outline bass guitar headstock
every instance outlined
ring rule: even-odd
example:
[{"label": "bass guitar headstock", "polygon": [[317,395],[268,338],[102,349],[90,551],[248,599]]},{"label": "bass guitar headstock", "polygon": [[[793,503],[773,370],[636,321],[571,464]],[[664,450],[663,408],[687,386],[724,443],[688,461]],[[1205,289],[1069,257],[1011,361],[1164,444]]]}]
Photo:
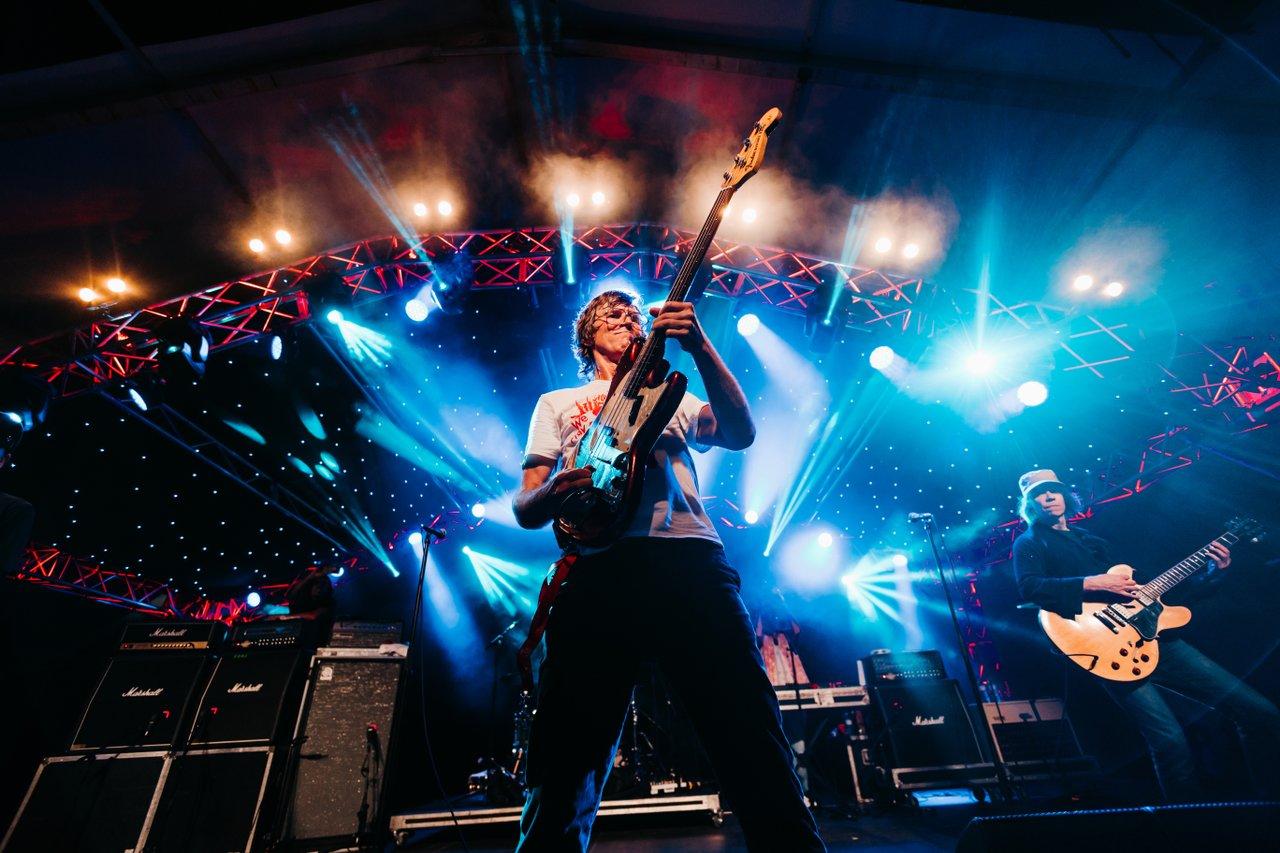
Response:
[{"label": "bass guitar headstock", "polygon": [[781,110],[775,107],[768,110],[753,126],[744,140],[741,148],[734,160],[732,167],[722,175],[724,179],[720,189],[738,189],[758,171],[763,161],[768,137],[777,126],[782,116]]},{"label": "bass guitar headstock", "polygon": [[1233,517],[1226,526],[1227,531],[1242,540],[1255,544],[1262,541],[1267,535],[1267,531],[1254,519],[1247,517]]}]

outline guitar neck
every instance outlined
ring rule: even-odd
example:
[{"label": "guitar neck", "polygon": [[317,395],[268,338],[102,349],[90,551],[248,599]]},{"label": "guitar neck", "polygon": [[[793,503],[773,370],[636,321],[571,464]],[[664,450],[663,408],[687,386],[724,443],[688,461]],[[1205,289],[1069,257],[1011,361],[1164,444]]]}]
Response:
[{"label": "guitar neck", "polygon": [[[1208,551],[1209,545],[1206,545],[1143,586],[1139,591],[1140,597],[1158,598],[1180,583],[1206,567],[1210,559]],[[1239,537],[1228,531],[1216,538],[1210,545],[1217,543],[1229,547],[1239,541]]]},{"label": "guitar neck", "polygon": [[[683,260],[665,301],[685,301],[692,287],[693,281],[702,263],[723,218],[724,212],[736,190],[732,187],[724,187],[719,193],[697,236]],[[656,362],[662,357],[665,347],[665,334],[659,331],[648,336],[632,371],[626,389],[628,395],[636,393],[644,379]]]}]

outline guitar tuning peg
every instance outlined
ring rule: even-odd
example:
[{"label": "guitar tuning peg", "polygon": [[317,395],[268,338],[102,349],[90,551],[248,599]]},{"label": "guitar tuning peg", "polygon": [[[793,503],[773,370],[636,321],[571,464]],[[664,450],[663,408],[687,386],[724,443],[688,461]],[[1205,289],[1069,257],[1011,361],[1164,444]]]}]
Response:
[{"label": "guitar tuning peg", "polygon": [[723,173],[723,179],[727,181],[730,177],[730,173],[727,171]]},{"label": "guitar tuning peg", "polygon": [[749,148],[751,144],[750,138],[743,138],[742,147],[745,148]]}]

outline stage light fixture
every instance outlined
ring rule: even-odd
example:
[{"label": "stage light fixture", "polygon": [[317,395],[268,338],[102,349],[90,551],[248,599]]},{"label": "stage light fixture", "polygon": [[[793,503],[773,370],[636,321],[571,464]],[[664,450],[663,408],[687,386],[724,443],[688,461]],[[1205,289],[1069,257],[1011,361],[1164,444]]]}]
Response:
[{"label": "stage light fixture", "polygon": [[761,322],[758,316],[753,313],[748,313],[741,316],[737,322],[737,330],[743,337],[749,337],[757,332],[761,326]]},{"label": "stage light fixture", "polygon": [[337,325],[341,323],[344,318],[342,313],[337,309],[332,309],[326,313],[326,319],[332,324]]},{"label": "stage light fixture", "polygon": [[756,510],[746,510],[743,515],[744,522],[749,525],[755,525],[759,520],[759,514]]},{"label": "stage light fixture", "polygon": [[895,357],[895,351],[889,345],[880,345],[873,349],[869,356],[869,360],[871,367],[879,371],[882,371],[888,368],[892,363]]},{"label": "stage light fixture", "polygon": [[905,554],[897,553],[892,556],[890,562],[896,568],[905,568],[908,564],[908,560]]},{"label": "stage light fixture", "polygon": [[274,237],[277,243],[282,246],[289,245],[292,241],[292,236],[289,231],[283,229],[277,229],[274,233]]},{"label": "stage light fixture", "polygon": [[96,291],[89,287],[81,287],[77,293],[79,299],[86,304],[91,304],[99,300],[101,297]]},{"label": "stage light fixture", "polygon": [[113,277],[106,280],[105,285],[108,290],[114,293],[119,294],[124,293],[127,289],[127,284],[121,277]]},{"label": "stage light fixture", "polygon": [[893,243],[889,237],[880,237],[874,242],[873,247],[877,253],[884,254],[888,252],[892,249]]},{"label": "stage light fixture", "polygon": [[973,350],[965,359],[965,368],[971,374],[977,377],[984,377],[990,374],[995,368],[995,358],[989,353],[983,350]]},{"label": "stage light fixture", "polygon": [[442,216],[448,217],[454,213],[454,206],[449,200],[440,200],[437,205],[437,212]]},{"label": "stage light fixture", "polygon": [[754,208],[750,207],[743,210],[742,215],[742,220],[747,223],[752,223],[756,221],[758,217],[758,211]]},{"label": "stage light fixture", "polygon": [[914,259],[919,255],[920,251],[919,245],[915,243],[908,243],[903,248],[903,256],[908,259]]},{"label": "stage light fixture", "polygon": [[269,352],[271,359],[277,361],[282,358],[284,350],[284,344],[283,337],[278,334],[272,334],[269,339]]},{"label": "stage light fixture", "polygon": [[1119,281],[1110,281],[1102,290],[1103,295],[1109,298],[1117,298],[1125,291],[1125,285]]},{"label": "stage light fixture", "polygon": [[486,508],[484,504],[477,502],[471,508],[471,513],[476,519],[484,518],[486,514]]},{"label": "stage light fixture", "polygon": [[817,538],[817,544],[822,548],[830,548],[834,542],[834,537],[829,531],[822,531]]},{"label": "stage light fixture", "polygon": [[1072,283],[1073,289],[1078,292],[1084,292],[1090,290],[1094,284],[1094,279],[1091,275],[1085,274],[1081,274],[1076,276]]},{"label": "stage light fixture", "polygon": [[592,204],[597,207],[603,206],[606,200],[605,192],[598,190],[593,192],[591,198]]},{"label": "stage light fixture", "polygon": [[433,288],[436,302],[443,313],[450,316],[456,316],[463,312],[470,291],[474,283],[474,266],[470,253],[465,249],[457,251],[445,253],[435,259]]},{"label": "stage light fixture", "polygon": [[405,303],[405,312],[409,319],[415,322],[422,322],[426,320],[429,314],[430,308],[426,302],[419,298],[415,297]]},{"label": "stage light fixture", "polygon": [[2,366],[0,370],[0,411],[6,420],[5,429],[1,430],[5,448],[11,450],[22,433],[26,432],[43,423],[46,417],[49,405],[53,398],[53,389],[46,380],[33,370],[14,366]]},{"label": "stage light fixture", "polygon": [[417,202],[412,205],[413,214],[420,218],[425,218],[428,213],[428,208],[426,204],[421,202]]},{"label": "stage light fixture", "polygon": [[[408,540],[415,549],[421,548],[423,541],[423,535],[421,531],[414,531],[408,536]],[[463,551],[467,551],[467,546],[463,546]]]},{"label": "stage light fixture", "polygon": [[190,316],[178,316],[167,319],[156,327],[156,335],[158,342],[156,357],[162,378],[167,382],[179,381],[194,384],[201,379],[205,371],[210,348],[210,339],[201,324]]},{"label": "stage light fixture", "polygon": [[262,599],[260,593],[256,591],[251,591],[246,595],[245,602],[248,608],[253,609],[258,607],[262,604]]},{"label": "stage light fixture", "polygon": [[127,388],[127,392],[131,400],[138,409],[143,412],[147,412],[149,407],[146,399],[139,388],[131,384]]},{"label": "stage light fixture", "polygon": [[570,192],[565,197],[565,203],[571,208],[576,208],[581,204],[581,199],[578,193],[574,192]]},{"label": "stage light fixture", "polygon": [[1048,390],[1044,383],[1034,380],[1022,383],[1017,390],[1018,400],[1027,407],[1039,406],[1047,400]]},{"label": "stage light fixture", "polygon": [[265,241],[256,237],[248,240],[248,246],[251,251],[256,254],[261,254],[265,252],[267,247]]}]

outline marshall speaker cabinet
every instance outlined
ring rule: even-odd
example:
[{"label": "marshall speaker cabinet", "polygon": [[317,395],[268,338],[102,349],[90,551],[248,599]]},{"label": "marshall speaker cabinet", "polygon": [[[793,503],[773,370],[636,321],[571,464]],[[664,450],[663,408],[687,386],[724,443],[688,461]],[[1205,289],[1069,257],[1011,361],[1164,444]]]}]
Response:
[{"label": "marshall speaker cabinet", "polygon": [[159,789],[168,768],[165,752],[136,752],[123,754],[107,753],[49,758],[41,763],[15,818],[0,846],[7,853],[62,851],[69,853],[112,850],[119,851],[140,849],[156,811]]},{"label": "marshall speaker cabinet", "polygon": [[265,651],[250,650],[226,653],[219,661],[200,700],[192,721],[189,740],[190,747],[268,745],[274,742],[287,711],[297,708],[302,657],[298,650],[279,650]]},{"label": "marshall speaker cabinet", "polygon": [[943,679],[911,683],[881,684],[874,691],[882,747],[879,758],[885,782],[898,790],[977,784],[995,782],[994,766],[984,761],[977,737],[955,680]]},{"label": "marshall speaker cabinet", "polygon": [[202,654],[147,654],[119,655],[110,661],[77,728],[70,747],[73,752],[94,750],[165,749],[173,746],[190,701],[206,673],[206,656]]}]

